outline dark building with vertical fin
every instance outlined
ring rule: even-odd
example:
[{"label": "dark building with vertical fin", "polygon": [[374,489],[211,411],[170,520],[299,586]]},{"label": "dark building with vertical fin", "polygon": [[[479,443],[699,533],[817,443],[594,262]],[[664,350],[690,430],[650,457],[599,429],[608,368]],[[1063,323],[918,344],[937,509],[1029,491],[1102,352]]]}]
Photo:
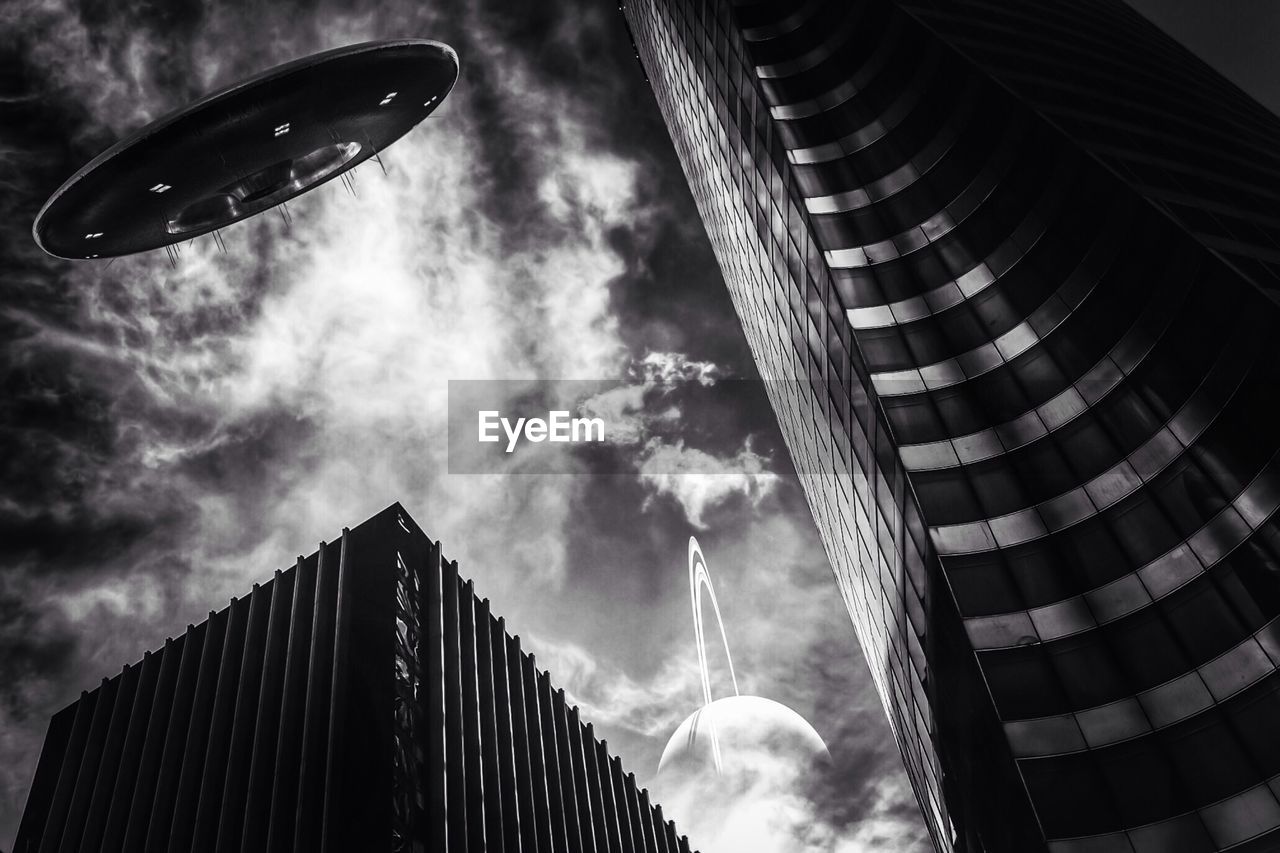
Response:
[{"label": "dark building with vertical fin", "polygon": [[1280,121],[1117,0],[627,0],[620,4],[642,66],[654,89],[784,434],[929,829],[938,850],[1076,853],[1255,853],[1280,850],[1280,530],[1280,411]]},{"label": "dark building with vertical fin", "polygon": [[398,504],[378,514],[214,614],[59,712],[51,722],[15,845],[15,853],[62,851],[365,851],[581,853],[689,853],[689,845],[565,698],[467,581]]}]

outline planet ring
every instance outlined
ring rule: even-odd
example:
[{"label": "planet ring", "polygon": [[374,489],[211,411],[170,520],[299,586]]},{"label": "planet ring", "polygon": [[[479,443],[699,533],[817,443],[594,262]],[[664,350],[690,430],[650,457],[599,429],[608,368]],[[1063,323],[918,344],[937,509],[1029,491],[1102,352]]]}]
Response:
[{"label": "planet ring", "polygon": [[[721,636],[735,695],[740,695],[725,631],[714,589],[704,556],[695,537],[690,536],[688,551],[689,576],[696,644],[705,705],[711,705],[712,698],[705,643],[701,603],[704,587],[708,594]],[[721,770],[720,750],[713,723],[711,733],[712,746],[717,772]]]}]

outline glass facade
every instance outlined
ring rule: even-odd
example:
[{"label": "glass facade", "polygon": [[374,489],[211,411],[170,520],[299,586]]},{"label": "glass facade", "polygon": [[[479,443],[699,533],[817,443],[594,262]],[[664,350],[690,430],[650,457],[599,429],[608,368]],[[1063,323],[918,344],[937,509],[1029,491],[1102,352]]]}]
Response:
[{"label": "glass facade", "polygon": [[425,746],[427,740],[423,709],[428,700],[422,664],[426,654],[427,643],[422,631],[420,573],[411,569],[401,554],[396,555],[395,595],[394,716],[392,766],[392,853],[408,853],[413,850],[422,826],[427,822],[427,792],[418,781],[426,774],[429,760]]},{"label": "glass facade", "polygon": [[988,0],[904,0],[902,6],[1069,134],[1075,142],[1105,162],[1139,192],[1276,301],[1280,301],[1280,218],[1276,214],[1280,181],[1280,120],[1124,3],[1113,0],[1039,0],[1035,2],[992,2]]},{"label": "glass facade", "polygon": [[1280,313],[1273,299],[1269,209],[1280,197],[1280,122],[1117,1],[1049,2],[627,0],[622,10],[666,121],[778,418],[926,821],[940,851],[1267,851],[1280,845],[1280,736],[1269,730],[1280,717],[1280,434],[1275,429]]}]

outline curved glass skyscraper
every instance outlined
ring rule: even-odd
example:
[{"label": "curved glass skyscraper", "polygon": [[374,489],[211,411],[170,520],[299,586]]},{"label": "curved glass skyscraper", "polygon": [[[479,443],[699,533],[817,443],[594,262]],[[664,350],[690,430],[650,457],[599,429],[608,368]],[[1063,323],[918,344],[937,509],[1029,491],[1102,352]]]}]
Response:
[{"label": "curved glass skyscraper", "polygon": [[683,165],[782,428],[926,820],[939,850],[1165,853],[1280,850],[1280,529],[1280,436],[1275,398],[1280,384],[1280,121],[1117,0],[801,0],[626,0],[623,11]]}]

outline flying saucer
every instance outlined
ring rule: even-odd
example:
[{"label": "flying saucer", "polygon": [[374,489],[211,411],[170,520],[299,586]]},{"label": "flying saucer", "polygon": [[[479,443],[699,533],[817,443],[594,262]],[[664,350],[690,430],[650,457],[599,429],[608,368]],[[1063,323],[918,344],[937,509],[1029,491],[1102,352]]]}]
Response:
[{"label": "flying saucer", "polygon": [[92,159],[51,196],[36,218],[32,232],[37,243],[47,254],[70,259],[107,258],[151,250],[203,235],[275,207],[338,176],[384,150],[438,108],[458,77],[458,55],[447,45],[429,40],[396,40],[347,46],[283,64],[197,101],[146,126]]}]

